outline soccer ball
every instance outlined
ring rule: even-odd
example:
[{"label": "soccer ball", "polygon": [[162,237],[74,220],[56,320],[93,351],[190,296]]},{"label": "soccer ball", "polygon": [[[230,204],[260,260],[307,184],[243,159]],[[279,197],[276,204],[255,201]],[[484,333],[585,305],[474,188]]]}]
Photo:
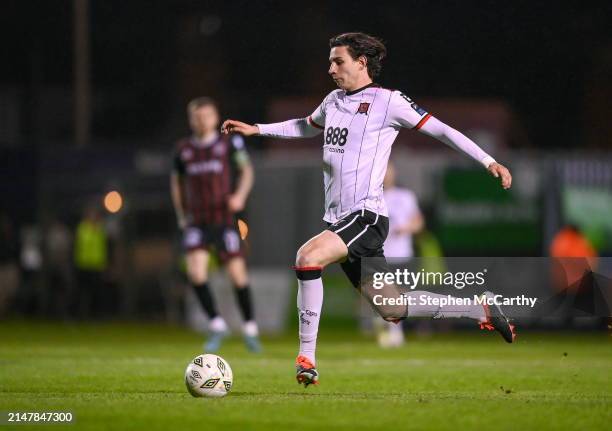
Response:
[{"label": "soccer ball", "polygon": [[185,381],[188,391],[195,397],[223,397],[230,391],[233,383],[233,374],[230,366],[224,359],[216,355],[210,354],[204,354],[196,357],[190,362],[185,371]]}]

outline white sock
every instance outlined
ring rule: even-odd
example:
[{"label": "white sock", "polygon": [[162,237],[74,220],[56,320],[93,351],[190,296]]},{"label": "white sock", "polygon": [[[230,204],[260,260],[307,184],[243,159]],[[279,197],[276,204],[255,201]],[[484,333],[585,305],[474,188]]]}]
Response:
[{"label": "white sock", "polygon": [[220,316],[217,316],[211,320],[209,324],[209,327],[210,331],[215,332],[225,332],[229,329],[224,319]]},{"label": "white sock", "polygon": [[315,359],[316,343],[323,300],[323,284],[321,278],[310,280],[298,280],[298,289],[297,302],[299,322],[299,334],[300,346],[299,355],[305,356],[315,365]]},{"label": "white sock", "polygon": [[387,329],[389,333],[396,337],[403,337],[403,330],[401,322],[400,323],[386,322],[385,321]]},{"label": "white sock", "polygon": [[433,303],[421,304],[421,298],[423,295],[432,299],[442,300],[442,298],[447,299],[447,295],[436,294],[425,291],[413,291],[403,294],[408,297],[414,297],[415,305],[408,305],[408,317],[431,317],[435,319],[444,318],[457,318],[466,317],[480,321],[484,321],[486,317],[483,305],[474,304],[466,305],[458,305],[450,304],[441,306]]},{"label": "white sock", "polygon": [[245,336],[252,337],[256,337],[259,335],[257,323],[253,320],[252,320],[245,322],[243,325],[243,333]]}]

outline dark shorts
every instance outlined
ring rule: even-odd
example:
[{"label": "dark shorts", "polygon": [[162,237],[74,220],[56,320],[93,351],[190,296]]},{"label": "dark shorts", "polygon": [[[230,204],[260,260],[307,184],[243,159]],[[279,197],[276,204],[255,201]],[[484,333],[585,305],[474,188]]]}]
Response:
[{"label": "dark shorts", "polygon": [[224,225],[191,225],[184,230],[183,237],[183,245],[186,251],[190,251],[200,249],[211,251],[216,251],[220,260],[224,262],[231,258],[236,257],[243,256],[243,244],[236,226]]},{"label": "dark shorts", "polygon": [[388,234],[388,218],[366,210],[350,214],[342,219],[333,224],[329,224],[327,229],[338,234],[343,241],[347,246],[349,252],[348,259],[355,260],[365,257],[383,256],[383,245]]},{"label": "dark shorts", "polygon": [[384,257],[383,245],[388,233],[388,218],[366,210],[350,214],[342,219],[333,224],[329,224],[327,229],[339,235],[348,248],[348,259],[340,265],[350,280],[353,286],[358,287],[362,276],[362,258],[371,257],[379,257],[377,266],[381,266],[382,270],[386,269],[386,263]]}]

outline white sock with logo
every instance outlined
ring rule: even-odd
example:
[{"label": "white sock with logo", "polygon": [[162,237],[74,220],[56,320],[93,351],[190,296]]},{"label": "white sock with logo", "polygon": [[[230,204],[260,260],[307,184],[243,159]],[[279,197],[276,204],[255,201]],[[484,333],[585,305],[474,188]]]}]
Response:
[{"label": "white sock with logo", "polygon": [[298,288],[297,303],[299,322],[299,338],[300,344],[299,355],[305,356],[315,365],[315,354],[318,329],[323,300],[323,285],[321,277],[310,280],[298,280]]},{"label": "white sock with logo", "polygon": [[413,297],[414,305],[408,305],[408,317],[430,317],[435,319],[444,318],[458,318],[465,317],[480,321],[486,320],[484,305],[474,304],[472,300],[469,305],[449,304],[441,305],[440,301],[447,301],[449,297],[446,295],[437,294],[424,291],[411,291],[404,294],[407,297]]}]

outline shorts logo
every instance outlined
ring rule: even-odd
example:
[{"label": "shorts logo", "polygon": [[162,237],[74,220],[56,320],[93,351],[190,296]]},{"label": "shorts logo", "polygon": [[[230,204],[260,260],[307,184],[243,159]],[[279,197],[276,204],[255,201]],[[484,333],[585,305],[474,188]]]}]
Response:
[{"label": "shorts logo", "polygon": [[229,253],[237,253],[240,249],[240,238],[237,232],[234,229],[230,228],[225,230],[223,234],[223,238],[226,250]]},{"label": "shorts logo", "polygon": [[370,104],[371,103],[360,103],[359,108],[358,106],[357,114],[367,114]]},{"label": "shorts logo", "polygon": [[203,241],[203,235],[201,230],[197,228],[193,227],[187,229],[185,233],[184,240],[184,246],[187,248],[193,248],[197,247],[201,245]]}]

